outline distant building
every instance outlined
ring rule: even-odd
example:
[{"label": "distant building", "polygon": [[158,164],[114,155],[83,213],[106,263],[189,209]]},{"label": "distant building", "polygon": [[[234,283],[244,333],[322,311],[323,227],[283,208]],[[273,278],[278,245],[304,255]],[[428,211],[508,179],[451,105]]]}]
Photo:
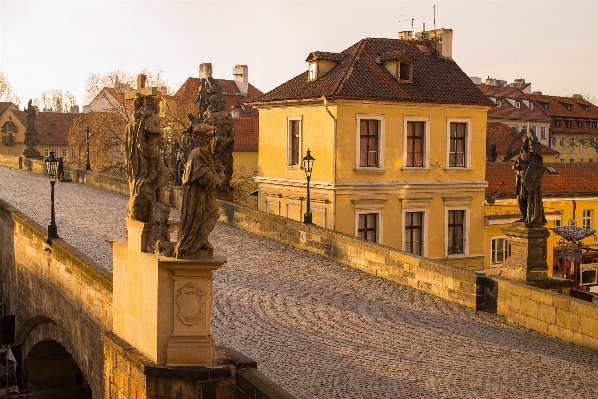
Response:
[{"label": "distant building", "polygon": [[[35,126],[39,142],[37,149],[43,157],[48,157],[50,152],[54,152],[57,157],[63,157],[66,162],[72,162],[76,165],[80,165],[81,155],[78,148],[70,146],[68,142],[68,131],[72,122],[80,114],[74,113],[38,112],[35,122]],[[26,117],[26,112],[19,110],[13,103],[0,103],[0,129],[2,133],[2,143],[0,147],[0,154],[16,156],[22,155],[26,146],[23,142],[25,137],[24,134],[27,126]]]},{"label": "distant building", "polygon": [[306,210],[306,178],[301,161],[309,148],[315,160],[311,184],[311,208],[314,224],[416,254],[472,269],[483,268],[483,236],[476,233],[483,230],[485,175],[485,144],[487,112],[492,103],[471,81],[451,58],[452,30],[436,30],[437,36],[444,35],[441,41],[401,31],[399,39],[364,39],[339,53],[315,51],[307,55],[305,71],[255,100],[252,104],[260,110],[258,205],[260,210],[301,221]]},{"label": "distant building", "polygon": [[[486,149],[487,153],[486,158],[488,162],[500,162],[513,160],[519,154],[522,142],[522,134],[526,134],[521,130],[517,131],[515,128],[499,122],[487,122],[487,129]],[[543,158],[545,163],[557,162],[559,152],[543,144],[539,144],[542,151]]]}]

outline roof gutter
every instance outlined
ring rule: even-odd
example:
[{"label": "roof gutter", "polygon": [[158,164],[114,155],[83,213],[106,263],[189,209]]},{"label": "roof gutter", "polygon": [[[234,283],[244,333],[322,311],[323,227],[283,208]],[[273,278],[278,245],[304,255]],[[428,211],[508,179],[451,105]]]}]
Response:
[{"label": "roof gutter", "polygon": [[[325,108],[327,112],[333,120],[333,137],[332,156],[333,178],[333,183],[336,184],[336,161],[337,127],[337,119],[330,111],[328,107],[328,99],[324,96],[322,97]],[[332,210],[332,230],[336,231],[336,190],[334,190],[332,205],[333,209]]]}]

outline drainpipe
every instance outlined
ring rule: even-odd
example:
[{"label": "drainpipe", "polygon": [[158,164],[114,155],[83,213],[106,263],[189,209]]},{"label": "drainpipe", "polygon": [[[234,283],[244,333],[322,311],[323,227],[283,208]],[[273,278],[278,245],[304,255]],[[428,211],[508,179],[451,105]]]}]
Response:
[{"label": "drainpipe", "polygon": [[337,118],[329,111],[327,98],[323,95],[324,105],[327,112],[333,120],[333,152],[332,156],[333,168],[333,202],[332,200],[333,207],[333,211],[332,209],[333,215],[332,230],[336,232],[336,190],[335,186],[336,180],[336,153],[337,147],[336,149],[337,133]]},{"label": "drainpipe", "polygon": [[574,200],[572,200],[573,204],[573,218],[571,219],[575,220],[576,218],[576,201]]}]

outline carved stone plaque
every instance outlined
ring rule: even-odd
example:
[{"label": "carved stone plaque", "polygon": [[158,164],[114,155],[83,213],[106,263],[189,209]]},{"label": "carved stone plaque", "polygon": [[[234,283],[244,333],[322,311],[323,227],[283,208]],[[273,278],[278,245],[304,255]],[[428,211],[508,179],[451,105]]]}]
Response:
[{"label": "carved stone plaque", "polygon": [[182,323],[188,326],[192,326],[198,323],[200,319],[204,316],[205,308],[205,296],[203,291],[198,286],[191,282],[187,282],[183,287],[178,290],[176,301],[178,308],[177,316]]}]

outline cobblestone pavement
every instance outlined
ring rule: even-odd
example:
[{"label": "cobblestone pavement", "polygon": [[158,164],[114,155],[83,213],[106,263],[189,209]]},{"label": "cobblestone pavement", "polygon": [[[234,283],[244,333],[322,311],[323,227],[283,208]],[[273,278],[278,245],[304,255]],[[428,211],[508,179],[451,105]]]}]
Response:
[{"label": "cobblestone pavement", "polygon": [[[475,311],[349,268],[315,255],[224,225],[218,224],[211,239],[217,250],[228,253],[228,263],[215,273],[213,327],[217,344],[230,346],[257,360],[260,370],[299,398],[557,398],[598,398],[598,353],[547,337],[505,321],[496,315]],[[74,245],[86,250],[94,246],[106,248],[106,253],[94,252],[90,255],[103,265],[111,257],[108,246],[102,241],[123,234],[126,198],[80,185],[57,183],[57,215],[59,234]],[[44,226],[48,223],[49,183],[45,177],[0,167],[0,196]]]}]

